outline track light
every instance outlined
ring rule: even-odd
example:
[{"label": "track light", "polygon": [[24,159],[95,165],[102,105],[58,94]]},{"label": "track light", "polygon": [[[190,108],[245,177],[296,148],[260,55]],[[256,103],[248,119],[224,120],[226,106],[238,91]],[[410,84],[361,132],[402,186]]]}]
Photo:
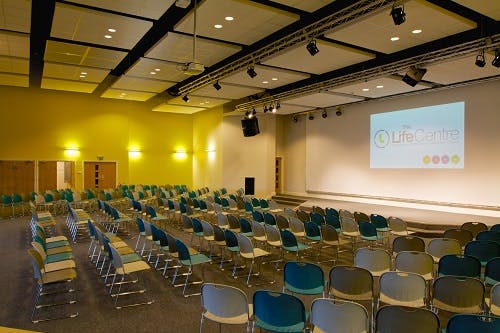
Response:
[{"label": "track light", "polygon": [[483,67],[484,67],[486,63],[485,60],[484,54],[484,50],[481,50],[479,54],[476,56],[475,65],[482,68]]},{"label": "track light", "polygon": [[316,43],[316,40],[312,40],[307,44],[306,48],[310,54],[312,56],[317,55],[315,54],[319,53],[319,50]]},{"label": "track light", "polygon": [[257,112],[254,108],[252,111],[252,116],[254,116],[258,113]]},{"label": "track light", "polygon": [[409,85],[413,87],[419,82],[420,82],[425,73],[426,73],[427,69],[423,68],[417,68],[414,66],[412,66],[405,75],[402,80]]},{"label": "track light", "polygon": [[267,106],[264,106],[263,111],[265,113],[267,113],[268,109]]},{"label": "track light", "polygon": [[298,116],[296,115],[294,115],[292,119],[294,123],[297,123],[298,121]]},{"label": "track light", "polygon": [[249,78],[253,78],[257,76],[257,72],[255,71],[254,66],[251,66],[247,68],[247,74],[251,77]]},{"label": "track light", "polygon": [[310,120],[314,120],[314,115],[313,114],[309,114],[308,119]]},{"label": "track light", "polygon": [[340,117],[342,115],[342,111],[341,110],[337,110],[336,112],[336,116]]},{"label": "track light", "polygon": [[276,113],[277,112],[277,108],[275,104],[273,107],[272,105],[271,111],[272,113]]},{"label": "track light", "polygon": [[187,94],[183,96],[182,100],[187,103],[190,101],[188,100],[190,100],[188,95]]},{"label": "track light", "polygon": [[281,107],[281,106],[279,102],[279,100],[276,104],[276,108],[278,111]]},{"label": "track light", "polygon": [[404,11],[404,6],[397,6],[394,4],[393,6],[390,14],[392,17],[395,25],[400,25],[405,22],[406,18],[406,15]]},{"label": "track light", "polygon": [[213,86],[217,91],[221,89],[222,88],[220,84],[219,85],[219,81],[216,81],[213,85]]},{"label": "track light", "polygon": [[249,111],[249,110],[245,112],[245,117],[249,119],[253,118],[257,113],[255,109],[251,110],[253,111]]},{"label": "track light", "polygon": [[492,65],[496,67],[500,67],[500,49],[496,49],[495,52],[495,57],[492,62]]},{"label": "track light", "polygon": [[326,110],[325,109],[322,113],[322,117],[323,119],[327,118],[328,115]]}]

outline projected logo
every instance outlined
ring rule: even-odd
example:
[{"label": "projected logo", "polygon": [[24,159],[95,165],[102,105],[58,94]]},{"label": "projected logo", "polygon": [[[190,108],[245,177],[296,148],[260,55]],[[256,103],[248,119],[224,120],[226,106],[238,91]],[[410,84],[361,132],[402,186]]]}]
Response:
[{"label": "projected logo", "polygon": [[441,156],[437,155],[430,156],[428,155],[423,156],[422,161],[424,165],[428,165],[432,163],[433,164],[441,164],[446,165],[450,163],[450,161],[452,165],[456,165],[460,163],[461,159],[459,155],[455,154],[450,157],[449,155],[445,154]]},{"label": "projected logo", "polygon": [[378,148],[382,148],[386,147],[389,143],[390,139],[389,134],[386,130],[378,130],[375,134],[374,139],[374,143]]}]

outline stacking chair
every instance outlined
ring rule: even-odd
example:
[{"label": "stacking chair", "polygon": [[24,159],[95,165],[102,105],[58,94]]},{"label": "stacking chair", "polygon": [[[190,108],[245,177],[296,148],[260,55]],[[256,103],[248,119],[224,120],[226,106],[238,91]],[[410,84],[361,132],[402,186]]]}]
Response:
[{"label": "stacking chair", "polygon": [[310,218],[309,213],[306,212],[300,209],[299,208],[296,212],[297,217],[303,222],[311,221],[310,220]]},{"label": "stacking chair", "polygon": [[496,316],[500,317],[500,282],[494,285],[491,289],[490,294],[490,301],[489,306],[490,314]]},{"label": "stacking chair", "polygon": [[427,287],[425,279],[420,275],[415,273],[390,271],[382,274],[380,278],[378,304],[377,309],[381,303],[386,304],[420,308],[421,307],[425,307],[427,303]]},{"label": "stacking chair", "polygon": [[500,245],[495,242],[491,241],[476,240],[466,244],[464,254],[472,256],[478,259],[483,267],[484,267],[489,260],[496,257],[500,257]]},{"label": "stacking chair", "polygon": [[477,314],[483,312],[484,294],[484,285],[479,279],[466,277],[448,276],[443,276],[437,278],[434,282],[432,295],[431,306],[435,311],[442,310],[454,313],[462,313]]},{"label": "stacking chair", "polygon": [[373,277],[380,277],[382,274],[391,270],[391,256],[387,251],[380,249],[360,248],[355,252],[354,259],[354,266],[359,267],[366,269],[371,273]]},{"label": "stacking chair", "polygon": [[[203,283],[203,268],[202,264],[211,262],[211,259],[204,255],[199,253],[191,255],[188,248],[181,240],[176,240],[176,245],[178,253],[178,261],[180,266],[184,266],[188,268],[188,272],[184,274],[186,276],[184,284],[183,293],[183,297],[188,297],[201,294],[201,292],[199,293],[186,294],[186,289],[188,284],[198,284]],[[202,280],[200,281],[189,282],[189,277],[193,272],[193,267],[196,265],[201,265],[202,267],[201,271],[202,275]],[[175,280],[178,275],[178,271],[180,267],[177,267],[175,271],[172,283],[176,287],[180,285],[175,285]]]},{"label": "stacking chair", "polygon": [[477,240],[484,240],[493,241],[500,245],[500,231],[490,230],[486,230],[488,231],[482,231],[477,234],[476,239]]},{"label": "stacking chair", "polygon": [[290,216],[289,218],[289,222],[290,230],[295,236],[300,238],[305,237],[305,235],[304,222],[303,222],[296,217]]},{"label": "stacking chair", "polygon": [[339,217],[339,211],[334,208],[330,207],[326,207],[325,210],[325,217],[328,216],[334,216]]},{"label": "stacking chair", "polygon": [[278,229],[282,230],[283,229],[290,229],[290,227],[289,220],[285,216],[278,214],[277,213],[275,220],[276,218],[276,224],[278,228]]},{"label": "stacking chair", "polygon": [[143,243],[144,241],[145,243],[147,237],[145,228],[144,223],[144,222],[141,217],[137,217],[136,220],[138,231],[137,240],[134,249],[136,252],[141,244],[141,239]]},{"label": "stacking chair", "polygon": [[369,318],[368,313],[365,307],[357,303],[346,301],[335,300],[326,298],[317,298],[312,302],[310,314],[310,322],[313,327],[312,332],[317,333],[323,332],[334,333],[369,333]]},{"label": "stacking chair", "polygon": [[477,238],[476,237],[479,232],[488,230],[488,229],[487,225],[482,222],[466,222],[461,225],[461,229],[465,229],[470,231],[473,235],[474,238]]},{"label": "stacking chair", "polygon": [[398,332],[413,333],[436,333],[440,332],[440,324],[438,316],[433,312],[429,310],[421,308],[412,308],[395,305],[382,306],[377,312],[376,317],[376,333],[394,333]]},{"label": "stacking chair", "polygon": [[390,231],[391,234],[397,236],[402,236],[410,234],[410,232],[408,231],[406,222],[400,218],[396,217],[389,217],[387,220]]},{"label": "stacking chair", "polygon": [[296,260],[300,262],[300,253],[310,249],[310,246],[307,245],[298,241],[294,234],[291,231],[287,230],[279,230],[283,249],[283,256],[285,251],[291,253],[295,253],[296,255]]},{"label": "stacking chair", "polygon": [[340,233],[341,231],[341,225],[340,220],[338,215],[331,215],[327,214],[325,217],[325,223],[334,227],[337,232]]},{"label": "stacking chair", "polygon": [[276,332],[301,332],[305,331],[306,321],[306,313],[304,305],[300,299],[292,295],[273,291],[263,290],[257,290],[253,296],[254,318],[252,330],[256,327],[269,331]]},{"label": "stacking chair", "polygon": [[283,275],[284,281],[283,288],[283,292],[287,291],[295,294],[308,295],[321,295],[321,297],[325,297],[325,280],[322,268],[318,265],[312,263],[293,261],[289,261],[284,264]]},{"label": "stacking chair", "polygon": [[429,282],[434,278],[434,261],[431,255],[427,254],[429,253],[414,251],[401,251],[396,256],[395,263],[395,267],[396,271],[416,273],[422,275],[427,282]]},{"label": "stacking chair", "polygon": [[253,220],[259,223],[264,223],[264,215],[259,211],[255,210],[252,212],[252,216]]},{"label": "stacking chair", "polygon": [[496,317],[490,317],[482,315],[464,314],[458,314],[453,316],[452,316],[448,322],[446,329],[446,333],[467,333],[471,332],[492,333],[496,333],[500,332],[500,318]]},{"label": "stacking chair", "polygon": [[320,226],[325,223],[324,215],[320,214],[321,213],[315,212],[314,211],[310,213],[310,220],[315,223],[319,226]]},{"label": "stacking chair", "polygon": [[435,263],[438,263],[440,258],[445,255],[452,254],[457,254],[457,255],[462,253],[462,249],[460,244],[457,240],[448,238],[437,238],[431,240],[428,245],[428,249],[427,251],[433,258]]},{"label": "stacking chair", "polygon": [[462,276],[477,278],[479,279],[481,276],[481,264],[478,259],[474,257],[466,255],[445,255],[439,260],[438,267],[438,277],[447,275]]},{"label": "stacking chair", "polygon": [[358,224],[359,231],[361,240],[368,242],[369,246],[369,247],[373,247],[375,245],[380,241],[384,241],[385,237],[381,236],[380,235],[377,231],[375,225],[369,222],[365,221],[359,221]]},{"label": "stacking chair", "polygon": [[211,283],[205,283],[202,285],[201,292],[202,312],[200,326],[200,333],[203,331],[203,325],[205,318],[219,324],[219,330],[221,330],[221,324],[236,325],[246,325],[246,331],[250,332],[250,325],[252,314],[252,309],[248,302],[246,294],[241,290],[235,287],[226,285]]},{"label": "stacking chair", "polygon": [[227,229],[228,228],[235,233],[240,232],[240,223],[238,219],[235,215],[231,214],[228,214],[226,215],[228,223]]},{"label": "stacking chair", "polygon": [[449,238],[456,239],[460,244],[463,249],[467,243],[473,240],[474,237],[471,231],[464,229],[458,228],[460,229],[448,229],[444,232],[443,237],[445,238]]},{"label": "stacking chair", "polygon": [[326,224],[326,225],[321,226],[320,230],[321,232],[321,241],[318,247],[318,258],[321,254],[321,249],[334,248],[335,258],[331,259],[322,260],[321,262],[338,261],[340,252],[345,250],[341,250],[341,246],[350,243],[349,241],[344,239],[340,238],[338,233],[334,227],[330,225]]},{"label": "stacking chair", "polygon": [[363,221],[366,222],[370,222],[370,217],[366,214],[362,212],[356,211],[355,211],[353,215],[354,215],[354,219],[358,224]]},{"label": "stacking chair", "polygon": [[498,224],[496,224],[490,227],[490,231],[500,232],[500,223]]},{"label": "stacking chair", "polygon": [[[32,322],[36,323],[49,320],[67,318],[73,318],[79,315],[78,312],[56,317],[39,317],[39,310],[56,306],[61,306],[71,304],[75,304],[76,300],[72,298],[63,301],[59,300],[54,300],[50,303],[42,302],[47,296],[74,292],[75,290],[71,284],[76,279],[77,274],[74,268],[67,268],[51,271],[45,271],[41,258],[35,250],[29,248],[28,253],[31,257],[34,273],[34,277],[37,282],[33,307],[31,317]],[[65,284],[69,285],[65,289],[61,289],[59,286]]]},{"label": "stacking chair", "polygon": [[277,225],[276,224],[276,219],[273,213],[265,212],[263,213],[264,219],[265,224],[273,226]]},{"label": "stacking chair", "polygon": [[239,220],[240,228],[239,232],[243,234],[248,237],[253,237],[252,225],[251,225],[250,221],[244,218],[240,218]]},{"label": "stacking chair", "polygon": [[286,208],[283,208],[283,211],[286,216],[291,217],[296,217],[297,219],[297,215],[295,211],[295,210],[292,209],[288,207],[284,207]]},{"label": "stacking chair", "polygon": [[[228,229],[226,229],[225,231],[224,229],[225,243],[225,247],[226,251],[230,252],[232,257],[231,260],[233,261],[233,265],[232,276],[236,278],[236,270],[240,267],[236,264],[238,263],[237,257],[237,253],[238,255],[240,251],[238,243],[238,239],[235,233]],[[220,269],[223,270],[223,259],[222,257],[219,266]]]},{"label": "stacking chair", "polygon": [[484,282],[486,286],[490,286],[495,285],[495,284],[500,282],[500,257],[495,257],[497,258],[490,259],[487,263],[485,269],[484,278]]},{"label": "stacking chair", "polygon": [[425,244],[424,240],[416,236],[410,236],[407,235],[403,236],[398,236],[393,240],[392,251],[396,254],[403,251],[410,251],[425,252]]},{"label": "stacking chair", "polygon": [[360,238],[360,234],[358,226],[358,224],[353,218],[346,216],[342,217],[341,217],[340,221],[341,225],[341,235],[346,238],[350,239],[352,243],[352,249],[354,253],[354,251],[356,242]]},{"label": "stacking chair", "polygon": [[257,242],[259,242],[265,245],[266,247],[267,242],[267,238],[265,228],[264,226],[256,221],[251,221],[252,230],[253,236],[253,240]]},{"label": "stacking chair", "polygon": [[[246,282],[247,286],[251,287],[250,280],[250,276],[257,276],[261,275],[261,266],[263,262],[263,258],[269,256],[270,253],[258,247],[254,247],[250,239],[245,235],[241,233],[237,235],[238,244],[240,255],[244,260],[251,260]],[[259,264],[257,273],[253,273],[253,268],[255,263]],[[269,282],[274,284],[274,273],[273,276],[273,280]]]},{"label": "stacking chair", "polygon": [[270,253],[272,248],[278,249],[280,254],[280,258],[276,263],[276,264],[283,259],[283,253],[282,242],[280,232],[276,227],[266,224],[264,225],[266,236],[266,240]]},{"label": "stacking chair", "polygon": [[202,242],[204,238],[204,230],[201,221],[197,218],[193,217],[191,220],[193,228],[193,232],[191,234],[191,239],[190,243],[192,246],[193,238],[197,237],[199,241],[199,249],[201,252],[202,248]]}]

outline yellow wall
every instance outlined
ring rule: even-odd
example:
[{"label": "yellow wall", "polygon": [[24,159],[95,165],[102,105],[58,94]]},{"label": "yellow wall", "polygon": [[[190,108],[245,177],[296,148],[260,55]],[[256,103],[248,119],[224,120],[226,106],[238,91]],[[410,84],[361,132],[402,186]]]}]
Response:
[{"label": "yellow wall", "polygon": [[[104,161],[118,161],[117,183],[185,184],[192,187],[193,116],[172,114],[151,111],[151,107],[145,103],[100,98],[93,95],[77,93],[0,86],[0,100],[3,106],[0,115],[0,159],[9,160],[76,160],[76,187],[80,190],[83,186],[82,164],[84,160],[96,161],[98,156],[104,156]],[[79,156],[72,158],[67,157],[63,151],[68,147],[77,147],[81,150]],[[129,158],[128,150],[134,146],[142,151],[137,159]],[[184,159],[177,159],[174,152],[181,148],[188,152]]]}]

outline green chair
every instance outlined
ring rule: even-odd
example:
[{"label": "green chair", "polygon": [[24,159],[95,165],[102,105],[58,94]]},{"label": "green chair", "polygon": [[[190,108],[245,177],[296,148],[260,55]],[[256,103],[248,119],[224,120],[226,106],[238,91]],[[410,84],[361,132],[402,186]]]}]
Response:
[{"label": "green chair", "polygon": [[491,333],[496,333],[500,332],[500,318],[496,317],[490,317],[481,315],[465,314],[458,314],[453,316],[452,316],[448,322],[446,329],[446,333],[468,333],[472,332]]},{"label": "green chair", "polygon": [[[202,294],[200,292],[196,293],[186,294],[186,291],[188,284],[199,284],[203,283],[204,276],[203,267],[202,265],[206,263],[210,263],[211,259],[203,254],[199,253],[195,254],[191,254],[186,244],[179,240],[176,240],[176,245],[178,253],[178,260],[179,266],[187,267],[188,271],[184,274],[186,278],[183,286],[183,296],[188,297]],[[197,265],[201,265],[202,280],[189,282],[189,278],[193,273],[193,267]],[[172,283],[175,287],[175,281],[178,275],[179,267],[177,267],[175,271]]]},{"label": "green chair", "polygon": [[254,318],[252,330],[256,327],[272,332],[287,332],[291,333],[298,332],[305,332],[306,322],[306,313],[304,305],[300,299],[292,295],[275,291],[261,290],[257,290],[253,296]]},{"label": "green chair", "polygon": [[283,273],[284,284],[283,285],[283,292],[290,291],[288,292],[305,295],[321,295],[321,297],[325,297],[325,288],[326,282],[322,268],[318,265],[312,263],[292,261],[287,261],[284,266]]}]

